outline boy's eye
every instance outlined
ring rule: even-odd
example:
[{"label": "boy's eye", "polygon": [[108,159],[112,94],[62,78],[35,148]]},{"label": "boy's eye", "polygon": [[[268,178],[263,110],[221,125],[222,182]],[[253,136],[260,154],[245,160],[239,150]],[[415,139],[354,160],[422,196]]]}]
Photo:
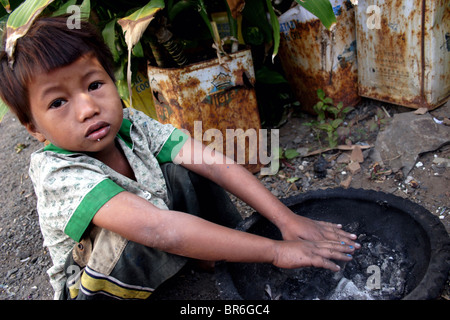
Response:
[{"label": "boy's eye", "polygon": [[57,99],[55,100],[51,103],[49,107],[52,108],[58,108],[62,106],[63,104],[64,106],[65,101],[62,99]]},{"label": "boy's eye", "polygon": [[97,82],[94,82],[90,84],[88,89],[91,91],[94,90],[99,89],[102,85],[102,83],[95,81]]}]

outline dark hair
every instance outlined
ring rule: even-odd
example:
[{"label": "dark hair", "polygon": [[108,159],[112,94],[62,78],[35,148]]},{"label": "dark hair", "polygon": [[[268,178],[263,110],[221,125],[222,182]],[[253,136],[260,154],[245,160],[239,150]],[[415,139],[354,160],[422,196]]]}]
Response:
[{"label": "dark hair", "polygon": [[85,21],[81,21],[79,29],[69,29],[67,25],[67,15],[58,17],[42,17],[37,19],[26,34],[17,41],[14,55],[15,61],[12,69],[10,68],[7,56],[3,51],[0,55],[0,77],[1,81],[0,92],[1,99],[8,105],[10,109],[18,118],[23,125],[30,124],[32,120],[30,105],[30,99],[27,87],[36,72],[43,72],[47,73],[55,69],[69,65],[85,54],[92,52],[115,83],[115,79],[112,64],[112,54],[95,26]]}]

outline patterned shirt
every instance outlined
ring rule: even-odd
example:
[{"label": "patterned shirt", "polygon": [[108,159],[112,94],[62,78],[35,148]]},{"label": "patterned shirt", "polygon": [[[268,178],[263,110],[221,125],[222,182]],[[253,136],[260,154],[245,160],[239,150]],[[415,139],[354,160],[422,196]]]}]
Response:
[{"label": "patterned shirt", "polygon": [[55,291],[55,296],[63,289],[66,278],[63,268],[67,257],[75,244],[80,240],[95,214],[106,202],[119,193],[125,190],[146,199],[151,203],[161,209],[167,209],[167,190],[164,177],[158,164],[171,161],[183,145],[187,138],[186,134],[170,125],[164,125],[134,109],[126,108],[122,125],[116,138],[119,143],[135,174],[136,182],[118,173],[100,161],[83,153],[64,150],[50,144],[32,154],[29,171],[37,197],[37,209],[39,216],[39,221],[44,240],[44,246],[48,247],[53,262],[53,266],[48,271],[50,281]]}]

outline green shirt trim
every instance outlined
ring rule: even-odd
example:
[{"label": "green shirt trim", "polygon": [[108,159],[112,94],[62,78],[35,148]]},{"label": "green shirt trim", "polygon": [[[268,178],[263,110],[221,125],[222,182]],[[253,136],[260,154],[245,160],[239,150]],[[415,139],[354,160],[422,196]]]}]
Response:
[{"label": "green shirt trim", "polygon": [[46,145],[43,150],[45,151],[49,151],[61,154],[75,154],[76,152],[66,150],[56,146],[51,143],[47,145]]},{"label": "green shirt trim", "polygon": [[175,128],[169,137],[164,144],[160,151],[156,157],[159,163],[172,162],[175,157],[179,152],[187,140],[189,136],[179,129]]},{"label": "green shirt trim", "polygon": [[109,179],[105,179],[96,185],[83,199],[71,217],[66,226],[64,232],[75,241],[79,242],[94,216],[101,207],[112,198],[119,193],[125,190]]},{"label": "green shirt trim", "polygon": [[131,150],[133,146],[133,143],[130,135],[132,123],[131,121],[127,119],[123,119],[123,121],[118,133],[118,137],[125,142],[126,146],[127,145]]}]

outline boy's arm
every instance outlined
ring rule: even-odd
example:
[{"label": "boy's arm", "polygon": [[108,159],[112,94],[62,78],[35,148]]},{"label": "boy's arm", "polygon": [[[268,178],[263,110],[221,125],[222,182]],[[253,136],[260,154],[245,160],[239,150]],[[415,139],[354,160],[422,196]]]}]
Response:
[{"label": "boy's arm", "polygon": [[128,192],[121,192],[112,198],[98,210],[91,222],[98,226],[115,232],[130,240],[171,253],[198,259],[216,261],[221,260],[237,262],[257,262],[270,263],[283,268],[294,268],[308,266],[323,267],[337,272],[340,268],[329,259],[335,259],[347,261],[351,259],[346,253],[354,252],[346,246],[336,243],[327,242],[315,243],[307,241],[277,241],[224,227],[186,213],[160,209],[140,197]]},{"label": "boy's arm", "polygon": [[[340,225],[308,219],[295,214],[280,201],[249,172],[240,165],[235,163],[229,164],[230,160],[226,161],[226,157],[222,154],[204,146],[198,141],[192,139],[186,143],[175,158],[174,163],[180,164],[189,169],[213,181],[242,200],[275,224],[281,231],[285,240],[292,240],[303,239],[313,241],[331,241],[344,242],[349,245],[359,247],[359,245],[353,241],[357,237],[342,230]],[[202,162],[197,160],[202,158]]]}]

